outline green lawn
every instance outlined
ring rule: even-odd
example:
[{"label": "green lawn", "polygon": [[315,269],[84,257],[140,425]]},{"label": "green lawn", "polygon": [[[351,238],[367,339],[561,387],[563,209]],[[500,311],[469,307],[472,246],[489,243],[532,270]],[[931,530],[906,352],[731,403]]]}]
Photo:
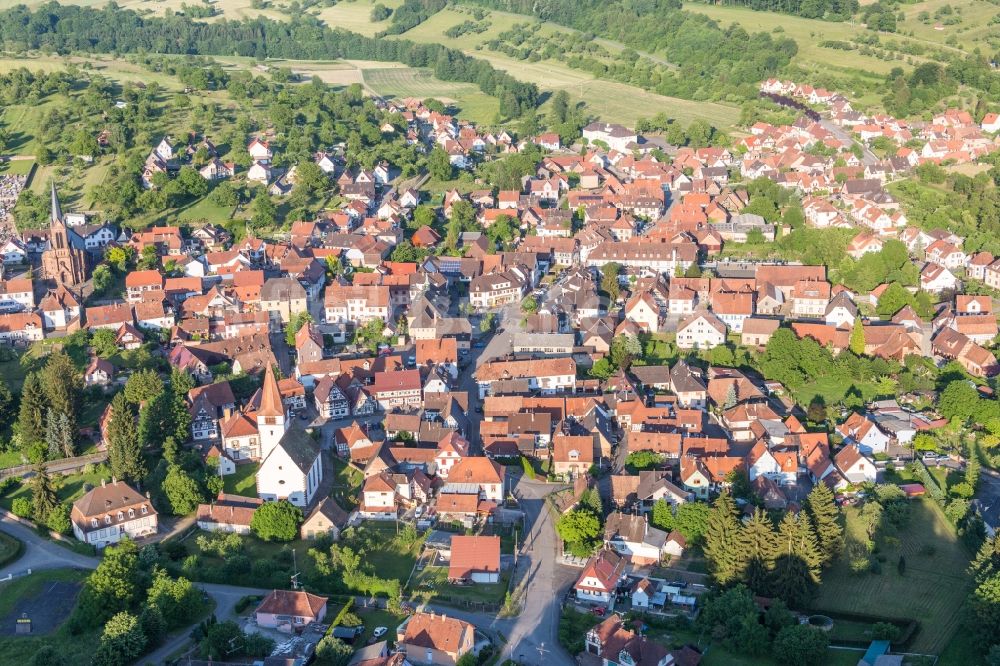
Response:
[{"label": "green lawn", "polygon": [[[960,624],[960,610],[969,591],[970,581],[966,573],[969,556],[940,510],[931,499],[913,500],[909,523],[895,534],[898,544],[892,540],[880,540],[880,552],[885,558],[881,573],[858,575],[851,572],[846,561],[838,561],[824,574],[820,593],[813,605],[816,610],[864,613],[891,617],[916,619],[921,626],[909,650],[914,652],[936,654],[943,650]],[[846,511],[848,540],[864,538],[857,507],[848,507]],[[905,575],[898,575],[896,564],[900,555],[906,558]]]},{"label": "green lawn", "polygon": [[383,626],[389,630],[383,638],[388,641],[390,646],[395,645],[396,627],[406,618],[403,616],[395,615],[383,609],[371,608],[366,608],[355,605],[351,610],[364,621],[365,631],[358,644],[366,644],[371,637],[376,627]]},{"label": "green lawn", "polygon": [[[102,480],[111,481],[110,471],[105,465],[97,465],[91,474],[80,472],[65,476],[58,474],[54,475],[53,479],[57,488],[57,496],[61,502],[72,502],[84,495],[87,487],[92,488],[100,484]],[[0,497],[0,505],[9,511],[14,500],[19,497],[31,499],[31,491],[27,484],[22,484],[11,492]]]},{"label": "green lawn", "polygon": [[225,493],[239,495],[247,497],[257,497],[255,475],[259,468],[259,464],[255,463],[237,465],[235,473],[223,477]]},{"label": "green lawn", "polygon": [[358,502],[358,493],[364,481],[363,474],[340,458],[335,457],[331,460],[336,478],[332,491],[332,495],[339,505],[346,510],[353,510]]},{"label": "green lawn", "polygon": [[502,603],[508,588],[509,572],[502,573],[499,584],[487,584],[453,585],[447,579],[448,567],[442,566],[427,566],[421,571],[415,572],[410,582],[409,588],[413,599],[431,603],[435,601]]},{"label": "green lawn", "polygon": [[[33,656],[42,646],[49,645],[57,650],[65,663],[89,663],[91,658],[97,647],[100,635],[100,628],[96,627],[82,634],[71,635],[64,624],[53,634],[46,636],[0,636],[0,666],[23,666],[31,662]],[[0,583],[0,617],[5,617],[20,599],[40,595],[47,584],[54,582],[73,582],[82,581],[89,572],[66,569],[54,569],[37,573],[6,583]]]},{"label": "green lawn", "polygon": [[17,560],[23,553],[23,543],[17,539],[5,533],[0,532],[0,566],[5,566]]}]

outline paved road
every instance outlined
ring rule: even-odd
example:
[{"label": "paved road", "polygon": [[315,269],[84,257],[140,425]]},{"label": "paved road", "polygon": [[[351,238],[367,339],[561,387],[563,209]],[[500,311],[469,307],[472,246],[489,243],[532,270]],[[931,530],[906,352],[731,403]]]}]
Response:
[{"label": "paved road", "polygon": [[[849,145],[855,142],[855,138],[842,128],[833,123],[830,119],[824,117],[819,121],[822,127],[833,134],[837,139]],[[873,152],[858,140],[858,144],[862,146],[863,152],[862,162],[866,166],[870,166],[877,163],[878,159]]]},{"label": "paved road", "polygon": [[545,502],[544,496],[562,487],[522,478],[516,488],[525,517],[525,535],[522,559],[519,563],[518,582],[527,581],[522,600],[522,610],[507,634],[508,643],[505,648],[514,660],[521,664],[555,666],[573,664],[573,659],[558,643],[558,624],[561,611],[561,601],[578,574],[577,570],[557,563],[557,539],[551,514]]},{"label": "paved road", "polygon": [[40,536],[32,529],[26,527],[4,516],[0,521],[0,530],[24,542],[25,546],[23,555],[16,561],[0,569],[0,579],[10,574],[19,575],[30,569],[34,571],[47,569],[73,567],[93,570],[99,562],[99,558],[82,555],[52,542]]}]

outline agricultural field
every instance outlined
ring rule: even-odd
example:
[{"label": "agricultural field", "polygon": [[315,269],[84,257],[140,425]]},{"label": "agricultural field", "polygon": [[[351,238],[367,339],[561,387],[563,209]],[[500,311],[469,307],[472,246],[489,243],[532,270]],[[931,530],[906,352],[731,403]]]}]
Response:
[{"label": "agricultural field", "polygon": [[[384,30],[391,23],[391,18],[380,22],[371,22],[370,17],[371,10],[375,3],[369,0],[356,0],[352,1],[337,2],[334,6],[320,9],[315,15],[333,28],[341,28],[367,36],[373,36],[378,32]],[[402,0],[379,0],[379,4],[394,9],[402,4]]]},{"label": "agricultural field", "polygon": [[399,98],[414,97],[420,99],[434,97],[447,104],[454,105],[458,110],[460,117],[481,124],[489,124],[493,122],[499,109],[499,103],[497,99],[481,92],[478,87],[471,83],[447,82],[436,79],[429,70],[410,68],[377,68],[363,71],[364,82],[371,91],[383,97]]},{"label": "agricultural field", "polygon": [[[920,623],[920,629],[909,649],[916,653],[937,654],[944,649],[961,622],[960,610],[969,590],[971,581],[965,573],[970,557],[937,505],[929,497],[912,502],[908,524],[892,537],[879,539],[880,554],[885,560],[880,574],[856,574],[851,571],[846,561],[837,561],[824,575],[820,593],[813,605],[816,611],[848,612],[915,619]],[[857,507],[846,507],[848,539],[866,540]],[[898,574],[897,561],[902,554],[906,561],[904,575]]]}]

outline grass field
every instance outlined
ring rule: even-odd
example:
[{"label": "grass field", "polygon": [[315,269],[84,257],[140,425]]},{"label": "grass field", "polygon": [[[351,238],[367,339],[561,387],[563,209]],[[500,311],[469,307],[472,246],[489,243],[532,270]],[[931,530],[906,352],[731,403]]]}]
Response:
[{"label": "grass field", "polygon": [[[368,36],[373,36],[378,32],[385,29],[391,23],[391,18],[381,22],[371,22],[370,17],[371,10],[375,3],[367,0],[340,1],[332,7],[324,8],[319,11],[318,17],[332,27],[337,28],[342,28]],[[402,0],[379,0],[380,4],[393,9],[402,4]]]},{"label": "grass field", "polygon": [[257,497],[255,475],[259,468],[259,464],[245,464],[236,466],[236,473],[223,477],[224,485],[224,492],[228,494],[234,494],[249,497]]},{"label": "grass field", "polygon": [[[823,585],[813,607],[817,610],[852,612],[915,619],[920,623],[919,632],[910,647],[912,652],[936,654],[945,649],[960,623],[960,609],[969,590],[970,582],[965,572],[970,558],[940,510],[932,500],[926,498],[912,502],[909,523],[895,535],[899,544],[883,539],[879,545],[886,560],[881,573],[857,575],[851,572],[847,562],[839,561],[823,574]],[[847,507],[846,511],[848,539],[864,540],[864,531],[857,507]],[[906,558],[905,575],[899,575],[896,564],[900,554]]]},{"label": "grass field", "polygon": [[410,68],[375,68],[363,70],[363,81],[370,90],[383,97],[398,98],[414,97],[420,99],[434,97],[448,104],[456,105],[459,117],[483,124],[487,124],[493,121],[499,109],[499,103],[497,99],[482,92],[473,83],[447,82],[436,79],[429,70]]}]

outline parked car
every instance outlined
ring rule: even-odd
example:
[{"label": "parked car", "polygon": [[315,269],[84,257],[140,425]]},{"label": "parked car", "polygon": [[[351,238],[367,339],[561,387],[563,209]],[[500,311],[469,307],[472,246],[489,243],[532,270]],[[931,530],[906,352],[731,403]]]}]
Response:
[{"label": "parked car", "polygon": [[606,609],[603,607],[595,607],[590,610],[593,614],[599,617],[604,617],[606,613]]},{"label": "parked car", "polygon": [[388,630],[385,626],[379,626],[374,629],[372,636],[377,639],[380,638],[386,634]]}]

